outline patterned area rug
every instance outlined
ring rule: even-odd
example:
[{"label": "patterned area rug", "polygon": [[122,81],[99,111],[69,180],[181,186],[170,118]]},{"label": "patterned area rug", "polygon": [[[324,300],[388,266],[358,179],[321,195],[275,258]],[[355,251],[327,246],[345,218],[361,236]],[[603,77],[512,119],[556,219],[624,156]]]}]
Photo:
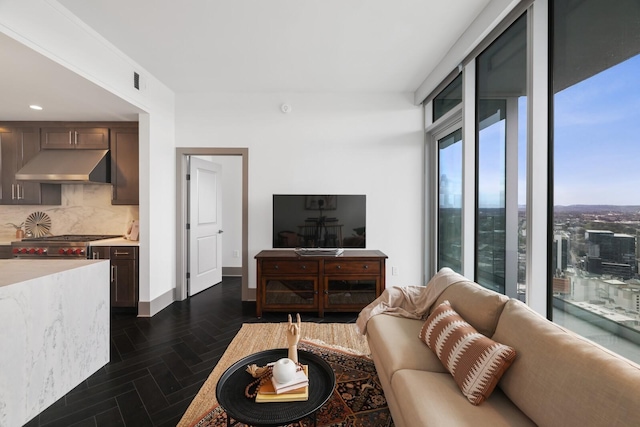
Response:
[{"label": "patterned area rug", "polygon": [[[393,422],[372,360],[365,356],[353,354],[347,351],[322,345],[316,342],[302,340],[299,344],[299,351],[307,351],[322,357],[334,370],[336,377],[336,387],[331,397],[327,402],[317,413],[317,426],[355,426],[384,427],[393,426]],[[195,427],[208,427],[227,426],[226,414],[220,406],[216,406],[197,423]],[[290,427],[306,427],[314,425],[311,418],[287,425]],[[235,424],[239,426],[246,426],[243,424]]]}]

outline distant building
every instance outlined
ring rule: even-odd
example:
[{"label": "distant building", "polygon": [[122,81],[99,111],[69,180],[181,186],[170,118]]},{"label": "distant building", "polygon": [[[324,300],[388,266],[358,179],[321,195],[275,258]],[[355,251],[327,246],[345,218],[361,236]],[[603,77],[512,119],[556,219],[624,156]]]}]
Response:
[{"label": "distant building", "polygon": [[624,279],[630,279],[637,272],[636,241],[636,237],[631,235],[615,233],[607,230],[587,230],[585,233],[585,240],[587,244],[587,251],[586,268],[588,272],[595,274],[606,274]]},{"label": "distant building", "polygon": [[555,277],[552,279],[553,291],[556,294],[560,294],[567,295],[571,293],[571,288],[570,279],[568,278]]},{"label": "distant building", "polygon": [[640,288],[637,284],[627,283],[615,280],[607,280],[603,282],[608,285],[607,293],[609,297],[609,302],[615,306],[615,308],[622,309],[628,312],[640,313]]},{"label": "distant building", "polygon": [[632,279],[624,281],[580,274],[573,274],[572,270],[569,270],[567,276],[570,282],[569,287],[571,289],[567,293],[567,283],[561,278],[554,278],[553,282],[554,292],[564,294],[565,299],[578,302],[584,302],[607,308],[621,314],[640,314],[640,281],[636,279]]},{"label": "distant building", "polygon": [[552,268],[555,276],[558,277],[567,269],[570,250],[570,238],[568,233],[564,232],[559,232],[554,235],[552,250]]},{"label": "distant building", "polygon": [[612,249],[612,242],[614,234],[613,232],[606,230],[587,230],[585,233],[585,240],[587,243],[587,256],[595,258],[611,259]]},{"label": "distant building", "polygon": [[624,280],[632,279],[633,275],[632,267],[630,264],[607,262],[601,262],[601,270],[602,274],[620,278]]}]

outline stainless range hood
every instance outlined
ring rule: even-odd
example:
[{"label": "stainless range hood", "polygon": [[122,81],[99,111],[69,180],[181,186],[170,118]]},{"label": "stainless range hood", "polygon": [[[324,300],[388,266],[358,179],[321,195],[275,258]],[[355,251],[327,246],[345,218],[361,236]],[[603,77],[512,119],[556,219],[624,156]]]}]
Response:
[{"label": "stainless range hood", "polygon": [[110,175],[109,150],[91,150],[74,149],[70,150],[42,150],[20,170],[16,174],[16,180],[49,183],[66,183],[77,184],[110,183]]}]

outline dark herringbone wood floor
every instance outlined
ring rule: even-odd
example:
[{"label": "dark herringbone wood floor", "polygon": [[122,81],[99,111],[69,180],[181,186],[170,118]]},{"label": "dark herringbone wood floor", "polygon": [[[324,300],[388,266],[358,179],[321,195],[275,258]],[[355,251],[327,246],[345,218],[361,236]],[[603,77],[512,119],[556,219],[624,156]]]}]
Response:
[{"label": "dark herringbone wood floor", "polygon": [[[266,313],[261,320],[255,317],[255,305],[241,302],[241,278],[225,278],[223,282],[183,302],[176,302],[151,318],[138,318],[133,315],[111,314],[111,359],[108,364],[28,423],[27,427],[109,426],[143,427],[148,426],[175,426],[243,323],[286,321],[286,313]],[[302,320],[309,322],[354,322],[358,313],[327,313],[323,319],[317,318],[315,313],[302,314]]]}]

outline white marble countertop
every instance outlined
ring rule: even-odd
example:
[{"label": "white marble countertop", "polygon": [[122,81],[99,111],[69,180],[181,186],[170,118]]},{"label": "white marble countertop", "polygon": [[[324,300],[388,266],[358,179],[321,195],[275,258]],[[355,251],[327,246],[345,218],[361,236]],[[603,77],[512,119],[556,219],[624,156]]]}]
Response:
[{"label": "white marble countertop", "polygon": [[110,262],[106,260],[68,259],[58,259],[53,260],[25,259],[10,259],[0,260],[0,287],[22,282],[77,268],[91,264],[101,262]]},{"label": "white marble countertop", "polygon": [[90,242],[92,247],[97,247],[120,246],[139,246],[139,241],[128,240],[122,237],[108,239]]}]

